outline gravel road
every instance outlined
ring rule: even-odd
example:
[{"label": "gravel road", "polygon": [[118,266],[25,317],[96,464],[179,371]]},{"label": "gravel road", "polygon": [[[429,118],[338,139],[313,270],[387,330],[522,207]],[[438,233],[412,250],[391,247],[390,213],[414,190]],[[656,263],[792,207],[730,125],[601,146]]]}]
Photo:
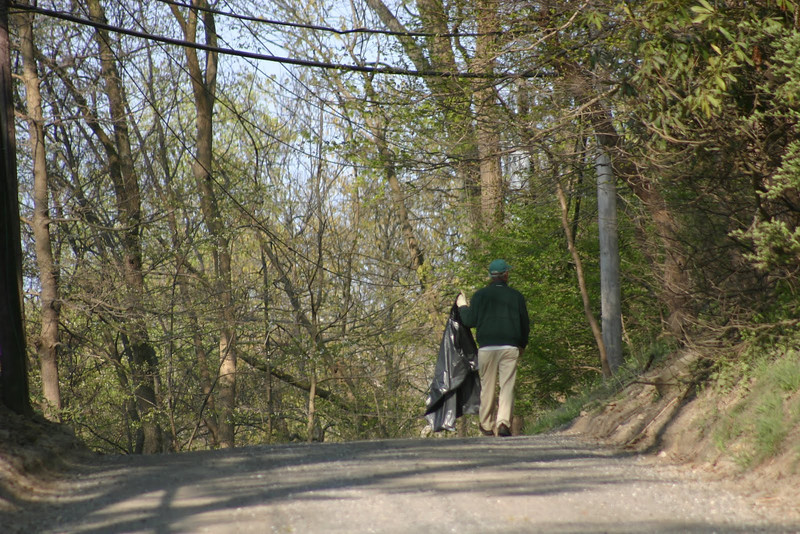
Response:
[{"label": "gravel road", "polygon": [[601,532],[660,533],[707,533],[800,532],[800,524],[780,524],[747,498],[722,489],[715,483],[688,480],[674,469],[655,466],[635,456],[620,455],[561,434],[504,438],[429,439],[265,446],[228,450],[153,456],[106,456],[80,468],[59,484],[49,501],[32,504],[24,514],[12,516],[0,528],[3,532],[46,533],[408,533],[597,533]]}]

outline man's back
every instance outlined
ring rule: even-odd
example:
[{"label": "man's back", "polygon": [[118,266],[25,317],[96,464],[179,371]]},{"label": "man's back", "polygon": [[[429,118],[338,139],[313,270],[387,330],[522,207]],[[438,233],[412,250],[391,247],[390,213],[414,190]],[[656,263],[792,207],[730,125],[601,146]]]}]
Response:
[{"label": "man's back", "polygon": [[523,348],[527,345],[529,330],[529,320],[525,300],[520,292],[508,286],[506,282],[495,280],[487,286],[479,290],[473,295],[469,307],[460,307],[461,319],[465,326],[476,328],[477,332],[476,338],[479,346],[499,346],[508,345]]}]

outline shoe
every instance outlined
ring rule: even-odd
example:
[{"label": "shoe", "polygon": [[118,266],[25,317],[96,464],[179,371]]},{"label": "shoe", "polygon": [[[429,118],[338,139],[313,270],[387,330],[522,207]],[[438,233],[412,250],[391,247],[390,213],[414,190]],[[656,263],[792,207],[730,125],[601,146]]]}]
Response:
[{"label": "shoe", "polygon": [[479,426],[480,432],[485,436],[494,436],[494,432],[492,430],[488,430],[484,429],[480,424]]},{"label": "shoe", "polygon": [[508,426],[503,423],[502,423],[498,426],[498,430],[497,435],[501,437],[510,437],[512,434]]}]

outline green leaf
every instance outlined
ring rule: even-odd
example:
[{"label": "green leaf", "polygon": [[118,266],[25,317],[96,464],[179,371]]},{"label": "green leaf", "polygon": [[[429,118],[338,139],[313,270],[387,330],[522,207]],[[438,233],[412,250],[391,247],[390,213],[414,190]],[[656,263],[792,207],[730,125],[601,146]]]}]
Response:
[{"label": "green leaf", "polygon": [[706,8],[708,10],[712,12],[714,11],[714,9],[712,5],[706,0],[699,0],[702,6]]},{"label": "green leaf", "polygon": [[733,42],[734,42],[734,39],[732,35],[723,27],[719,27],[718,30],[728,41]]},{"label": "green leaf", "polygon": [[692,23],[697,24],[699,24],[703,22],[710,17],[711,13],[701,13],[696,16],[696,17],[692,19]]}]

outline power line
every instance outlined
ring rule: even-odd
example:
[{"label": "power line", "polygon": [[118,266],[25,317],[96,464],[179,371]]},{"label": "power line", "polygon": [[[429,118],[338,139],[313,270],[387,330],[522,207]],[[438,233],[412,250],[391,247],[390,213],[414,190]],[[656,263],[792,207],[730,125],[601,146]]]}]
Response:
[{"label": "power line", "polygon": [[[290,242],[280,236],[269,226],[267,222],[262,220],[238,199],[230,189],[212,173],[210,178],[225,197],[229,199],[240,213],[252,222],[253,227],[263,233],[273,245],[281,246],[309,264],[315,265],[316,261]],[[366,276],[354,276],[353,280],[367,286],[402,287],[414,287],[414,283],[388,282],[381,283],[370,279]],[[137,85],[141,96],[150,104],[158,119],[163,120],[162,116],[150,100],[148,94]],[[342,273],[324,265],[320,269],[335,277],[342,278]],[[164,125],[185,148],[187,148],[168,121],[163,121]],[[277,141],[285,145],[290,149],[310,157],[316,157],[311,154],[297,149],[273,137]],[[227,103],[215,97],[216,101],[225,106],[232,112],[237,113]],[[122,65],[123,70],[128,71],[124,63],[120,62],[119,58],[115,56],[115,62]],[[192,153],[191,158],[196,162],[196,156]],[[96,27],[102,28],[102,24]]]},{"label": "power line", "polygon": [[491,35],[501,35],[504,33],[499,31],[482,33],[452,33],[436,34],[432,33],[408,31],[402,32],[387,30],[364,28],[356,28],[344,30],[340,30],[326,26],[307,24],[273,20],[259,17],[243,15],[217,10],[212,8],[196,6],[173,0],[157,0],[163,3],[210,13],[217,15],[228,17],[251,22],[256,22],[279,26],[328,32],[340,35],[346,35],[355,33],[374,34],[404,37],[441,37],[445,38],[458,37],[475,37]]},{"label": "power line", "polygon": [[394,67],[373,67],[332,63],[283,57],[227,48],[216,47],[184,40],[160,36],[128,29],[90,20],[67,13],[21,4],[11,3],[10,7],[76,23],[83,25],[153,41],[184,47],[188,47],[210,52],[284,64],[326,69],[367,73],[419,77],[463,78],[478,79],[531,78],[540,76],[529,72],[519,73],[494,73],[430,71],[412,70]]}]

